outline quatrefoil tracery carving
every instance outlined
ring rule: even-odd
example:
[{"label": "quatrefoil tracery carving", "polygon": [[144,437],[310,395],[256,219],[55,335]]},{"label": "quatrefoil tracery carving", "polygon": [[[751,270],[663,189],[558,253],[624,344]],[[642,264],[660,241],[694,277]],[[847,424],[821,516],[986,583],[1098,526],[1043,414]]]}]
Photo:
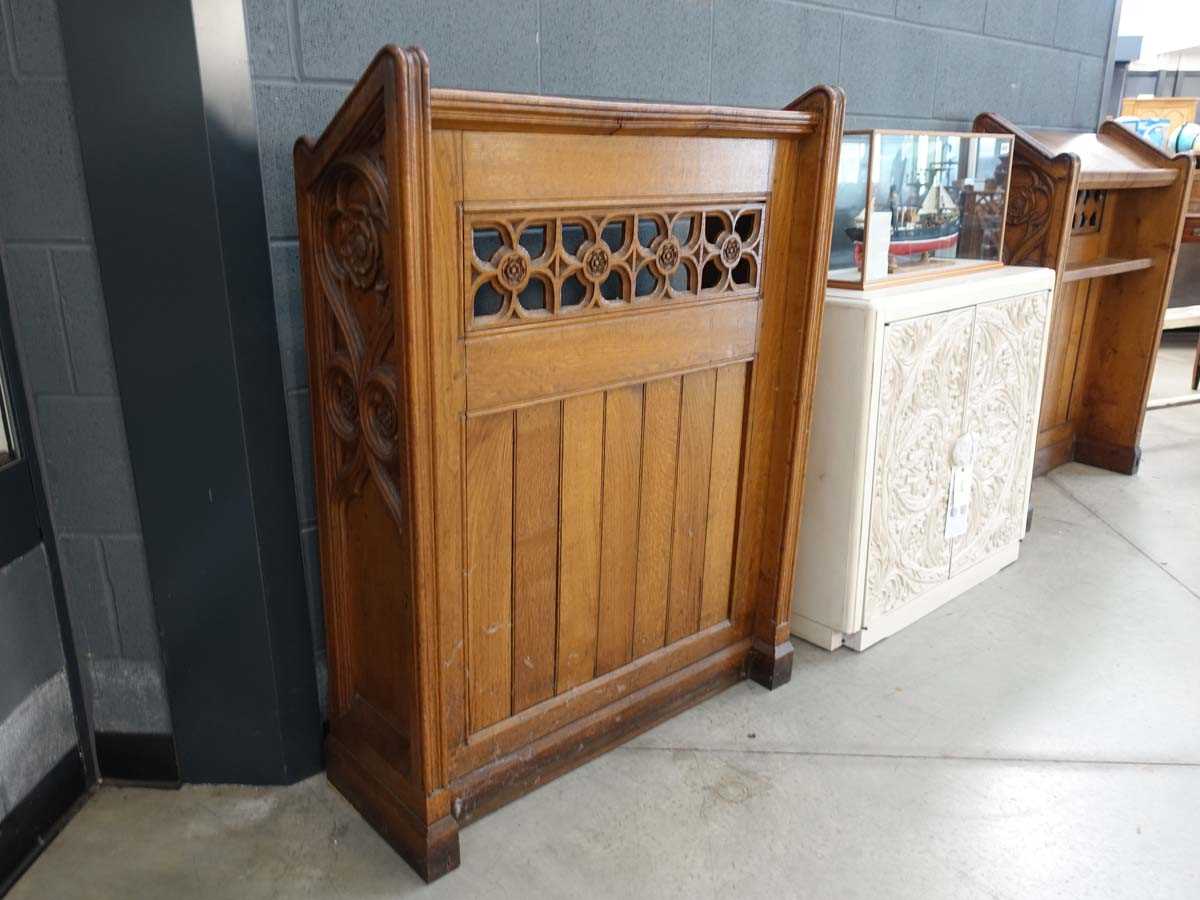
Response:
[{"label": "quatrefoil tracery carving", "polygon": [[761,277],[765,203],[758,202],[732,205],[659,208],[571,209],[509,213],[474,212],[465,218],[465,249],[467,324],[472,329],[717,296],[758,293]]}]

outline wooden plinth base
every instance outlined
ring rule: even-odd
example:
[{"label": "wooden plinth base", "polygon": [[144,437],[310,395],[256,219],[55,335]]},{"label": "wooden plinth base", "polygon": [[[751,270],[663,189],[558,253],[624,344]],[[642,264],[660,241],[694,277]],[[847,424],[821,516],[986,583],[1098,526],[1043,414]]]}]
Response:
[{"label": "wooden plinth base", "polygon": [[452,782],[454,813],[427,826],[333,736],[325,741],[329,781],[428,883],[459,866],[459,828],[607,751],[742,679],[746,674],[768,687],[778,687],[790,678],[793,651],[790,642],[758,654],[745,639],[561,728]]},{"label": "wooden plinth base", "polygon": [[1075,443],[1074,456],[1075,460],[1085,464],[1124,474],[1135,475],[1140,465],[1141,451],[1140,446],[1121,446],[1102,441],[1078,438]]},{"label": "wooden plinth base", "polygon": [[1034,476],[1042,475],[1070,461],[1076,461],[1099,468],[1130,475],[1136,474],[1140,465],[1141,451],[1140,446],[1121,446],[1102,441],[1082,438],[1071,438],[1038,448],[1035,457],[1033,472]]},{"label": "wooden plinth base", "polygon": [[590,760],[740,680],[750,643],[743,640],[680,671],[543,737],[485,767],[476,770],[451,783],[461,824],[468,823]]},{"label": "wooden plinth base", "polygon": [[428,883],[457,868],[460,862],[459,825],[452,817],[448,816],[426,825],[393,795],[385,785],[374,777],[331,735],[326,741],[327,775],[330,781],[372,826],[413,868]]}]

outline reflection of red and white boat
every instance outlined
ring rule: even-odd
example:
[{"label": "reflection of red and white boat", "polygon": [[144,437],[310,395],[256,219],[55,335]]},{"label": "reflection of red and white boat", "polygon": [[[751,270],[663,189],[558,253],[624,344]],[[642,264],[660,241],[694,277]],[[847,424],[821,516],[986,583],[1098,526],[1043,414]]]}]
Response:
[{"label": "reflection of red and white boat", "polygon": [[[940,250],[957,248],[960,233],[959,224],[956,220],[940,225],[895,229],[888,248],[888,256],[903,257],[919,255],[926,258]],[[848,234],[854,241],[853,249],[855,265],[861,267],[863,250],[862,228],[847,229]]]},{"label": "reflection of red and white boat", "polygon": [[[960,231],[960,221],[958,205],[947,189],[941,185],[932,185],[924,195],[918,207],[892,205],[891,209],[882,213],[892,215],[894,223],[888,248],[889,271],[910,262],[923,262],[940,251],[957,249]],[[846,229],[846,233],[854,242],[854,255],[855,265],[862,268],[865,209],[855,220],[855,226]]]}]

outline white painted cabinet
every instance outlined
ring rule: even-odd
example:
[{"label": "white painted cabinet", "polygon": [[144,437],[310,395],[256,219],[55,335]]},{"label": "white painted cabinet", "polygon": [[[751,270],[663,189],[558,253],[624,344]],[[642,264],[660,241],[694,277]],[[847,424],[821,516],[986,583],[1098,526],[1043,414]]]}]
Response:
[{"label": "white painted cabinet", "polygon": [[792,632],[830,650],[842,644],[861,650],[943,604],[1015,560],[1025,529],[1054,274],[1048,269],[1005,268],[972,275],[868,291],[830,290],[827,295],[793,601]]}]

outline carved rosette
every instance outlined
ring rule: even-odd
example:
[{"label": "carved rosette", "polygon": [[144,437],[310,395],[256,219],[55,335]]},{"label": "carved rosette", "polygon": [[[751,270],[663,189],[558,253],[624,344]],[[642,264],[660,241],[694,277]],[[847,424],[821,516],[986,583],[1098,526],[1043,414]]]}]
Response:
[{"label": "carved rosette", "polygon": [[493,263],[497,273],[497,278],[501,286],[506,290],[512,292],[520,292],[525,286],[529,278],[530,270],[530,259],[527,251],[519,245],[515,248],[508,250],[499,250],[494,258]]},{"label": "carved rosette", "polygon": [[331,164],[317,192],[316,222],[321,250],[317,255],[318,273],[328,311],[320,400],[334,440],[333,457],[336,496],[344,500],[359,493],[368,477],[372,478],[398,523],[402,520],[398,465],[401,426],[397,380],[392,357],[394,345],[394,286],[388,282],[387,247],[391,232],[387,208],[387,188],[381,153],[378,147],[346,154]]},{"label": "carved rosette", "polygon": [[1025,161],[1018,159],[1013,166],[1010,188],[1005,241],[1005,263],[1010,265],[1025,264],[1043,265],[1047,236],[1054,197],[1054,185],[1052,179],[1038,168]]},{"label": "carved rosette", "polygon": [[678,239],[672,235],[658,238],[654,250],[654,265],[660,275],[665,278],[669,278],[679,267],[681,259],[681,249]]},{"label": "carved rosette", "polygon": [[330,214],[327,238],[329,257],[334,267],[338,270],[359,290],[382,290],[387,286],[380,282],[382,275],[382,255],[379,236],[379,224],[366,207],[354,203],[346,208],[337,207]]},{"label": "carved rosette", "polygon": [[602,282],[609,273],[612,263],[612,254],[607,245],[601,242],[592,242],[581,249],[579,256],[582,262],[581,271],[588,280],[594,283]]},{"label": "carved rosette", "polygon": [[741,257],[742,241],[736,234],[727,234],[719,243],[721,261],[726,268],[731,268],[737,264]]}]

